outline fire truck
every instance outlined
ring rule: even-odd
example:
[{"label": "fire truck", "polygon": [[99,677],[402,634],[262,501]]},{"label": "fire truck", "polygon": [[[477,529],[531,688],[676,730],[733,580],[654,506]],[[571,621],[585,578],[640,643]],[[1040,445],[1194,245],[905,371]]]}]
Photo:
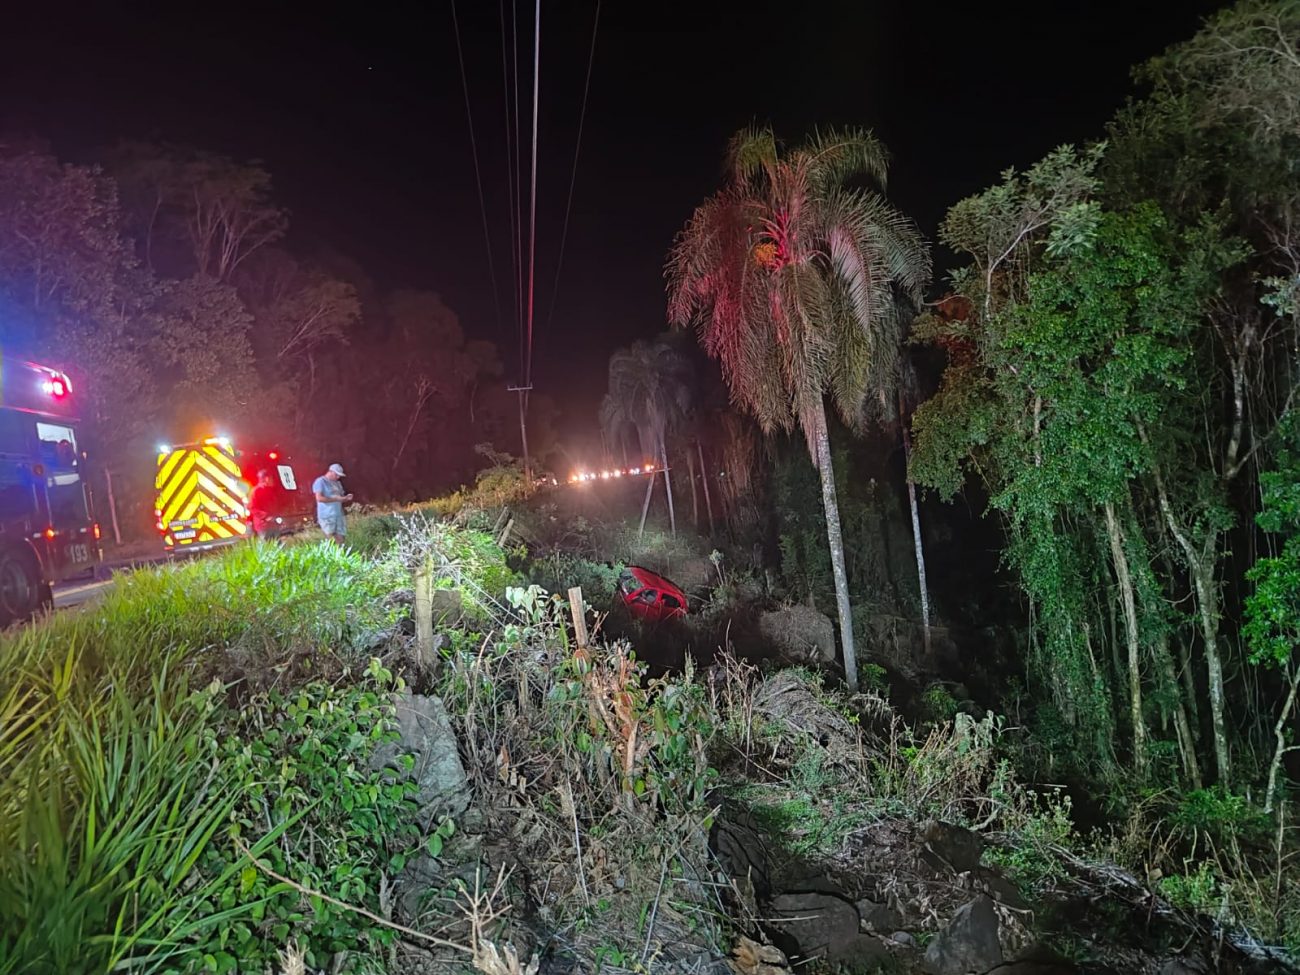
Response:
[{"label": "fire truck", "polygon": [[0,352],[0,627],[30,618],[39,609],[51,604],[52,584],[91,571],[102,557],[99,525],[94,521],[88,501],[85,480],[86,455],[79,441],[79,412],[69,376],[58,370]]},{"label": "fire truck", "polygon": [[298,481],[290,458],[275,447],[243,452],[226,436],[212,436],[200,441],[176,445],[159,445],[157,453],[155,520],[165,548],[170,554],[180,550],[204,550],[250,538],[253,531],[248,504],[259,471],[268,470],[272,483],[266,499],[271,521],[270,535],[290,534],[307,522],[309,509],[307,493]]}]

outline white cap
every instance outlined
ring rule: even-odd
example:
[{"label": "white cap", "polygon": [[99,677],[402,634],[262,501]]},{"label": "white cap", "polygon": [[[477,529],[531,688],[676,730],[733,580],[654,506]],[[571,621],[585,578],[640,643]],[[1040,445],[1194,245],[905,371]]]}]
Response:
[{"label": "white cap", "polygon": [[341,464],[335,463],[329,466],[328,471],[342,477],[346,476]]}]

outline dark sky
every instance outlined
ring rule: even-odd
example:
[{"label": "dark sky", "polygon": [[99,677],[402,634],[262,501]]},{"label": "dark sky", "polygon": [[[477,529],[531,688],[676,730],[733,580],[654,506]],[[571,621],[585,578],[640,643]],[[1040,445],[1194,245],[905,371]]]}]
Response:
[{"label": "dark sky", "polygon": [[[932,237],[946,206],[992,182],[1006,165],[1027,165],[1058,143],[1094,138],[1130,89],[1129,67],[1192,33],[1215,0],[1044,3],[1040,0],[940,4],[886,0],[723,3],[604,0],[567,246],[553,318],[549,315],[596,0],[543,1],[542,20],[535,350],[535,386],[569,405],[579,426],[604,388],[604,365],[610,349],[663,327],[663,254],[694,205],[718,186],[724,144],[735,129],[754,119],[771,121],[781,136],[795,141],[815,124],[861,124],[875,128],[893,152],[890,195]],[[441,292],[472,334],[499,340],[506,362],[517,363],[509,237],[499,0],[459,0],[459,17],[505,322],[499,323],[493,302],[449,0],[424,3],[352,4],[331,15],[320,5],[286,6],[101,4],[83,11],[72,5],[31,3],[6,11],[0,42],[0,130],[20,128],[46,135],[67,158],[83,158],[119,136],[159,136],[265,162],[294,218],[291,242],[305,250],[324,244],[355,258],[381,285],[427,287]],[[518,0],[525,137],[532,48],[532,6]]]}]

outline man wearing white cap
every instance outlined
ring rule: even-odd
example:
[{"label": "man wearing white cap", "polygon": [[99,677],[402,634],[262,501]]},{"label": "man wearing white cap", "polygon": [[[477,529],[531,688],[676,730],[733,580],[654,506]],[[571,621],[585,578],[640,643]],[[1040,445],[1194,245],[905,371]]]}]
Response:
[{"label": "man wearing white cap", "polygon": [[341,545],[346,535],[346,527],[343,504],[353,499],[352,493],[345,494],[341,482],[345,474],[340,464],[334,463],[329,466],[328,471],[314,481],[312,488],[317,504],[317,513],[318,523],[328,539]]}]

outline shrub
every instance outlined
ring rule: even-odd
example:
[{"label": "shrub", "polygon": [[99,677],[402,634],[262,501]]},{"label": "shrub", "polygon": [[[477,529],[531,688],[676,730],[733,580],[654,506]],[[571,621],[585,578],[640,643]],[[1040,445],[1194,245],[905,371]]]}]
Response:
[{"label": "shrub", "polygon": [[617,588],[619,576],[626,566],[622,562],[609,563],[594,561],[567,553],[557,551],[545,558],[537,560],[531,565],[531,575],[534,581],[550,592],[564,593],[573,586],[581,587],[586,600],[597,606],[607,605]]},{"label": "shrub", "polygon": [[[226,887],[237,859],[195,871],[240,800],[238,768],[212,744],[221,684],[197,695],[191,693],[191,674],[236,672],[279,680],[288,661],[318,673],[330,665],[338,675],[361,670],[359,648],[387,619],[379,598],[397,578],[390,567],[366,563],[358,554],[325,544],[288,546],[249,543],[200,561],[134,573],[116,582],[97,606],[56,616],[0,637],[0,668],[7,677],[0,689],[0,971],[107,970],[120,963],[147,969],[202,939],[203,932],[234,918],[201,908]],[[261,823],[253,851],[275,840],[284,824]]]},{"label": "shrub", "polygon": [[[273,691],[252,700],[237,713],[224,713],[209,734],[209,744],[239,787],[232,827],[214,840],[200,864],[203,875],[227,878],[223,885],[209,884],[200,908],[205,917],[231,916],[186,951],[186,966],[192,970],[259,972],[272,965],[292,935],[311,969],[325,969],[336,952],[379,953],[394,940],[395,931],[284,884],[248,862],[241,847],[272,831],[283,830],[280,841],[267,847],[260,860],[305,888],[379,913],[381,889],[422,845],[413,797],[417,785],[368,769],[367,759],[377,746],[396,738],[394,704],[386,692],[392,678],[374,660],[368,681],[340,689],[316,682],[290,692]],[[412,755],[400,758],[408,770],[414,764]],[[439,845],[446,828],[431,841]]]}]

